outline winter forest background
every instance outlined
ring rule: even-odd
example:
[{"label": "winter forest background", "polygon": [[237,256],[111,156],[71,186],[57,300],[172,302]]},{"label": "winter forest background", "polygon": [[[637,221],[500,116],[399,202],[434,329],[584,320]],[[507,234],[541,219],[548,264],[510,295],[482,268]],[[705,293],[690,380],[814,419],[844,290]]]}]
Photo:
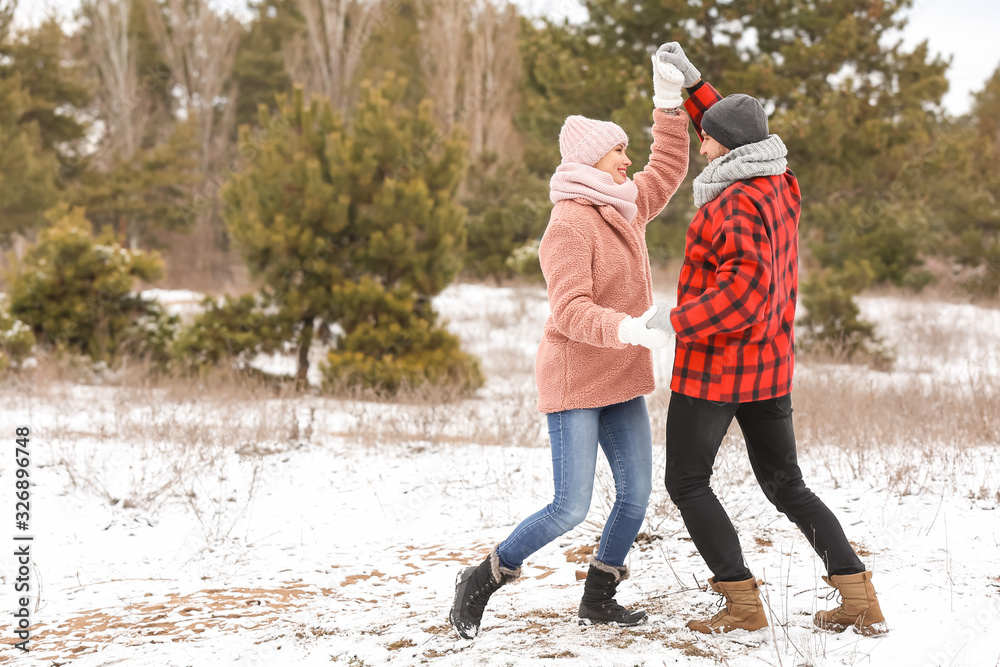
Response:
[{"label": "winter forest background", "polygon": [[[248,7],[204,0],[84,0],[74,16],[14,26],[15,0],[0,0],[0,381],[2,425],[31,424],[36,439],[32,485],[41,542],[34,566],[48,586],[35,598],[39,665],[63,658],[84,665],[119,658],[138,664],[545,664],[561,658],[568,664],[985,664],[1000,658],[1000,547],[995,533],[1000,432],[1000,61],[964,116],[944,109],[950,63],[923,43],[907,48],[897,37],[913,0],[586,0],[586,19],[575,24],[524,16],[514,5],[477,0],[253,0]],[[771,575],[773,636],[694,640],[682,620],[707,604],[694,585],[706,575],[661,484],[633,557],[634,597],[659,619],[644,630],[578,633],[571,622],[579,592],[571,576],[595,542],[613,491],[606,469],[595,493],[594,518],[540,557],[527,585],[503,600],[475,645],[456,641],[445,624],[455,566],[480,560],[484,548],[551,495],[544,422],[535,409],[533,361],[547,307],[536,251],[549,214],[548,181],[559,160],[557,132],[569,113],[616,121],[629,133],[633,174],[648,161],[652,104],[648,53],[675,39],[721,93],[748,92],[763,100],[804,190],[795,405],[802,457],[869,564],[874,559],[893,630],[885,640],[816,636],[806,616],[821,596],[806,545],[758,495],[734,432],[715,478],[747,547]],[[647,233],[657,301],[672,301],[687,226],[695,212],[690,182],[705,164],[693,139],[689,178]],[[671,350],[655,354],[658,391],[649,398],[655,442],[662,442]],[[22,661],[5,633],[0,661]],[[0,461],[0,486],[12,489],[13,469]],[[915,562],[926,567],[926,581],[912,582]],[[6,596],[11,560],[0,573]]]}]

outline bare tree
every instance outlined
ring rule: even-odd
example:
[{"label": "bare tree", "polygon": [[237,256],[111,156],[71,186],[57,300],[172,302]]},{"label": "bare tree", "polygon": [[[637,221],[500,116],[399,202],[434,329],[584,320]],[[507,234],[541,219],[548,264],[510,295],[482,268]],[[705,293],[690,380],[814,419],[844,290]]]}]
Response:
[{"label": "bare tree", "polygon": [[10,36],[10,30],[13,23],[14,14],[17,6],[17,0],[0,0],[0,46],[5,46]]},{"label": "bare tree", "polygon": [[420,30],[421,65],[428,94],[434,100],[438,125],[443,132],[449,132],[456,124],[465,129],[469,137],[469,155],[473,158],[484,150],[492,150],[505,157],[517,151],[512,120],[520,68],[518,45],[518,15],[513,5],[505,4],[500,8],[491,0],[420,0],[418,25]]},{"label": "bare tree", "polygon": [[182,95],[184,112],[197,117],[201,150],[201,167],[207,173],[224,154],[231,125],[236,91],[234,84],[224,90],[232,72],[242,27],[234,17],[220,15],[211,8],[208,0],[145,0],[150,29],[173,78]]},{"label": "bare tree", "polygon": [[456,121],[463,70],[467,66],[468,38],[472,16],[472,0],[419,0],[418,5],[419,16],[418,21],[421,48],[420,61],[428,93],[435,103],[436,114],[441,128],[447,132]]},{"label": "bare tree", "polygon": [[465,59],[469,64],[463,85],[464,92],[462,114],[463,123],[469,134],[469,154],[474,157],[484,150],[494,151],[501,157],[513,156],[518,149],[513,122],[521,63],[518,47],[518,13],[511,3],[499,8],[489,0],[482,0],[475,9],[470,34],[469,58]]},{"label": "bare tree", "polygon": [[130,42],[129,27],[131,0],[96,0],[87,10],[92,26],[87,47],[90,59],[97,72],[100,83],[99,89],[100,115],[106,126],[101,148],[110,156],[118,156],[126,160],[132,157],[139,146],[148,116],[142,108],[142,98],[137,69],[137,58]]},{"label": "bare tree", "polygon": [[375,23],[380,5],[379,0],[295,0],[304,20],[304,31],[289,42],[284,51],[287,72],[293,80],[303,85],[308,94],[320,95],[331,100],[332,105],[346,118],[352,105],[353,81],[360,65],[363,48]]},{"label": "bare tree", "polygon": [[172,86],[180,93],[182,112],[196,121],[200,150],[200,166],[204,179],[192,207],[196,213],[191,234],[169,239],[173,258],[171,269],[193,283],[200,280],[209,285],[231,281],[232,257],[220,248],[221,220],[218,195],[222,174],[217,168],[223,164],[232,148],[229,138],[235,119],[236,85],[230,80],[243,28],[233,15],[222,15],[213,10],[209,0],[145,0],[150,30],[170,73]]}]

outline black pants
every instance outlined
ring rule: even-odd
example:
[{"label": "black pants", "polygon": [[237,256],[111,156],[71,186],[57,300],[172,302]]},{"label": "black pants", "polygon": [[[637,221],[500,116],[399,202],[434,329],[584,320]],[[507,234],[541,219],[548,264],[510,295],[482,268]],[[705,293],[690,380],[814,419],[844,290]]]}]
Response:
[{"label": "black pants", "polygon": [[798,526],[823,561],[829,575],[855,574],[866,570],[848,541],[838,520],[825,504],[805,485],[797,462],[790,395],[750,403],[720,403],[672,393],[669,405],[666,428],[666,490],[679,510],[695,545],[718,581],[742,581],[753,576],[745,564],[735,528],[710,486],[710,479],[717,454],[733,417],[737,419],[745,438],[748,456],[756,478],[768,500]]}]

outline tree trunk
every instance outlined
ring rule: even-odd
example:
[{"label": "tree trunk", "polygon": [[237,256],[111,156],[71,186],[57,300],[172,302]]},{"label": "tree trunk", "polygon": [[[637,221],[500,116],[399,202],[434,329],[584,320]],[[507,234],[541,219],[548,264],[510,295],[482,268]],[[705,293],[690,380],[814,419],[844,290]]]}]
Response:
[{"label": "tree trunk", "polygon": [[467,66],[466,42],[472,18],[472,0],[419,0],[418,5],[420,14],[418,20],[421,48],[420,61],[429,95],[434,101],[434,109],[439,128],[449,133],[457,118],[459,90],[463,71]]},{"label": "tree trunk", "polygon": [[469,63],[465,69],[463,86],[465,93],[461,119],[469,134],[468,156],[474,161],[483,150],[493,151],[501,158],[518,157],[520,149],[513,123],[521,64],[518,48],[519,17],[511,4],[500,10],[489,0],[480,5],[471,25],[471,53],[462,60]]},{"label": "tree trunk", "polygon": [[97,0],[87,10],[93,28],[88,45],[88,54],[101,84],[97,88],[101,116],[105,122],[105,134],[99,146],[106,154],[102,156],[109,164],[113,164],[115,156],[128,161],[139,147],[144,129],[149,119],[149,106],[140,96],[140,83],[137,69],[135,37],[128,32],[131,7],[131,0]]},{"label": "tree trunk", "polygon": [[300,339],[298,351],[298,365],[296,377],[296,384],[301,387],[306,385],[307,379],[307,375],[309,367],[309,351],[313,337],[314,331],[314,317],[310,315],[303,318],[302,323],[303,327]]},{"label": "tree trunk", "polygon": [[128,224],[126,216],[123,214],[119,214],[118,219],[117,230],[120,244],[124,247],[129,247],[128,242]]}]

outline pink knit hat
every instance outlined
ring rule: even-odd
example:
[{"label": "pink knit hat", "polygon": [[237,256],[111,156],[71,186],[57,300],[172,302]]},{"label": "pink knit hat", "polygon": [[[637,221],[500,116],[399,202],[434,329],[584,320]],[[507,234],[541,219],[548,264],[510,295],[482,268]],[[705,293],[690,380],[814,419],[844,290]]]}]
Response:
[{"label": "pink knit hat", "polygon": [[612,149],[619,144],[628,145],[628,137],[624,130],[615,123],[591,119],[580,115],[573,115],[566,118],[560,132],[559,139],[562,163],[579,163],[589,166],[593,166]]}]

